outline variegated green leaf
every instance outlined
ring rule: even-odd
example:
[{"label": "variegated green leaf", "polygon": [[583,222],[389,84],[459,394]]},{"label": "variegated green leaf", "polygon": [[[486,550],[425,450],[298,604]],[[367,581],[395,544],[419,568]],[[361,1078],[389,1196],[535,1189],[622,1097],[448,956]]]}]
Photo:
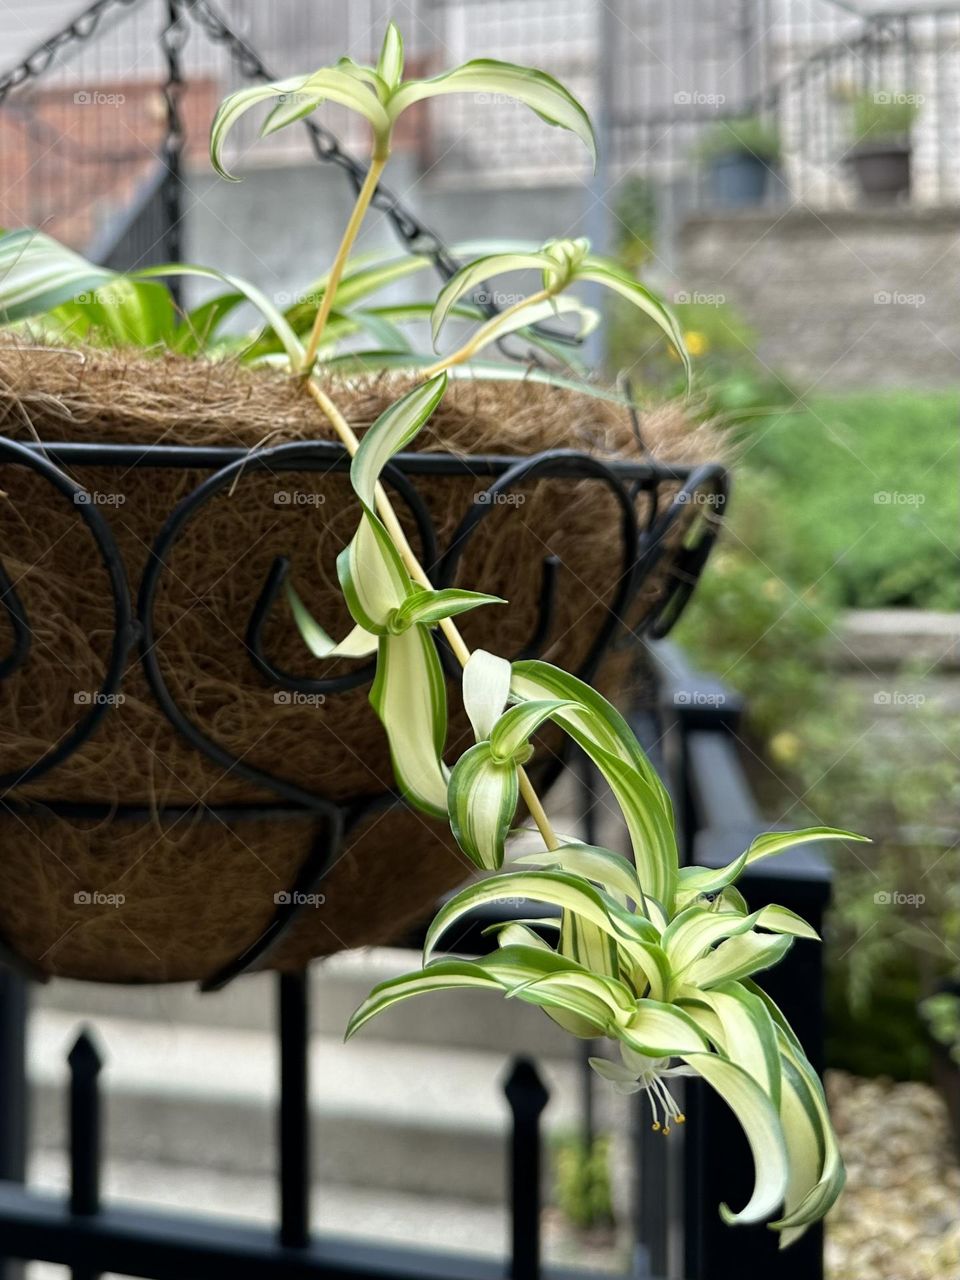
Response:
[{"label": "variegated green leaf", "polygon": [[420,590],[410,594],[396,612],[394,626],[398,631],[413,625],[431,626],[446,618],[456,616],[486,604],[507,604],[503,598],[485,594],[453,588],[438,590]]},{"label": "variegated green leaf", "polygon": [[365,657],[377,651],[378,637],[356,625],[341,642],[335,642],[315,620],[291,584],[285,584],[285,592],[296,625],[311,654],[320,659],[339,657]]},{"label": "variegated green leaf", "polygon": [[641,894],[635,868],[625,857],[606,849],[579,843],[566,843],[554,850],[542,850],[519,856],[514,860],[514,864],[561,871],[582,877],[596,884],[626,908],[630,903],[640,904]]},{"label": "variegated green leaf", "polygon": [[454,304],[494,276],[520,270],[545,270],[552,264],[542,251],[530,251],[488,255],[462,266],[442,288],[433,307],[431,317],[431,331],[434,344],[447,317]]},{"label": "variegated green leaf", "polygon": [[228,96],[219,107],[212,124],[210,138],[210,159],[216,172],[228,180],[237,180],[223,166],[223,149],[227,136],[240,117],[253,107],[272,98],[283,100],[267,120],[262,131],[265,135],[303,117],[325,100],[333,101],[364,116],[371,124],[378,140],[389,137],[390,121],[383,106],[368,88],[343,70],[336,68],[323,68],[311,74],[244,88]]},{"label": "variegated green leaf", "polygon": [[399,452],[417,436],[442,399],[447,383],[446,375],[442,373],[409,392],[383,412],[364,436],[352,461],[350,475],[353,487],[361,502],[370,510],[374,506],[377,484],[384,468],[395,454]]},{"label": "variegated green leaf", "polygon": [[725,1205],[721,1205],[721,1215],[728,1224],[760,1222],[774,1213],[783,1200],[788,1181],[788,1157],[778,1112],[771,1100],[753,1078],[741,1067],[715,1054],[682,1055],[684,1059],[714,1089],[733,1111],[750,1145],[755,1167],[755,1187],[748,1203],[739,1213],[734,1213]]},{"label": "variegated green leaf", "polygon": [[391,98],[388,109],[392,121],[417,101],[450,93],[501,94],[514,98],[531,108],[547,123],[571,131],[582,140],[596,162],[596,140],[589,117],[580,102],[561,84],[547,73],[531,68],[490,59],[478,59],[427,80],[413,80],[401,85]]},{"label": "variegated green leaf", "polygon": [[431,635],[424,627],[414,626],[400,635],[382,635],[379,645],[377,672],[369,697],[387,733],[395,778],[404,798],[415,807],[435,817],[447,817],[448,772],[442,760],[447,724],[446,689],[439,658]]},{"label": "variegated green leaf", "polygon": [[348,1040],[374,1017],[396,1004],[418,995],[450,989],[476,988],[502,991],[501,984],[478,964],[462,960],[448,960],[436,962],[421,971],[409,974],[378,984],[350,1018],[345,1035]]},{"label": "variegated green leaf", "polygon": [[619,294],[641,310],[653,321],[668,338],[681,358],[689,379],[691,371],[690,359],[680,327],[673,315],[659,299],[616,263],[599,257],[587,256],[577,269],[576,278],[599,284]]},{"label": "variegated green leaf", "polygon": [[391,21],[388,23],[377,65],[377,72],[391,93],[400,83],[403,74],[404,60],[404,53],[402,37],[395,23]]},{"label": "variegated green leaf", "polygon": [[459,759],[450,776],[448,799],[451,827],[461,849],[479,868],[496,871],[503,863],[505,841],[517,806],[519,790],[517,768],[512,762],[497,761],[493,758],[489,742],[480,742],[465,752]]},{"label": "variegated green leaf", "polygon": [[357,531],[350,543],[338,556],[337,567],[340,584],[348,607],[355,622],[373,634],[384,635],[388,633],[392,620],[413,589],[413,584],[391,538],[375,514],[366,508],[362,513]]},{"label": "variegated green leaf", "polygon": [[709,1046],[706,1037],[686,1011],[675,1006],[651,999],[643,999],[638,1002],[635,1012],[626,1023],[617,1025],[616,1035],[634,1051],[652,1058],[673,1057],[707,1050]]},{"label": "variegated green leaf", "polygon": [[867,838],[848,831],[826,827],[816,827],[797,831],[764,833],[756,838],[748,849],[730,863],[721,868],[685,867],[680,869],[680,889],[684,897],[714,893],[735,882],[746,866],[762,858],[776,855],[803,843],[824,840],[850,840],[860,842],[869,842]]},{"label": "variegated green leaf", "polygon": [[506,660],[491,654],[484,650],[474,650],[464,667],[462,689],[464,706],[478,742],[488,740],[495,724],[503,712],[509,694],[511,673],[510,665]]},{"label": "variegated green leaf", "polygon": [[677,994],[681,996],[687,991],[693,993],[698,989],[705,989],[723,982],[742,979],[779,963],[793,944],[793,937],[761,934],[751,932],[729,938],[701,959],[694,961],[685,972]]},{"label": "variegated green leaf", "polygon": [[492,756],[495,760],[508,761],[523,753],[532,734],[548,719],[567,704],[559,700],[551,699],[521,703],[507,711],[498,719],[490,734],[490,744]]},{"label": "variegated green leaf", "polygon": [[[725,983],[714,989],[700,992],[697,999],[711,1011],[720,1026],[718,1035],[705,1028],[723,1055],[746,1071],[754,1078],[776,1107],[780,1107],[781,1091],[781,1061],[777,1034],[774,1022],[765,1004],[738,983]],[[690,1017],[699,1024],[698,1007],[686,1006]]]}]

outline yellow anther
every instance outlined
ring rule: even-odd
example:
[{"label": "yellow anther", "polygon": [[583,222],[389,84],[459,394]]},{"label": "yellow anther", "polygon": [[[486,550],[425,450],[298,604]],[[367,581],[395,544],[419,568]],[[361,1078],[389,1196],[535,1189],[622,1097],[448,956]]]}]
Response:
[{"label": "yellow anther", "polygon": [[651,1126],[653,1131],[656,1132],[660,1130],[661,1126],[659,1122],[655,1121]]},{"label": "yellow anther", "polygon": [[684,1124],[686,1120],[685,1114],[681,1113],[677,1113],[675,1117],[675,1122],[678,1124]]},{"label": "yellow anther", "polygon": [[664,1126],[662,1131],[664,1136],[669,1136],[671,1130],[669,1125]]}]

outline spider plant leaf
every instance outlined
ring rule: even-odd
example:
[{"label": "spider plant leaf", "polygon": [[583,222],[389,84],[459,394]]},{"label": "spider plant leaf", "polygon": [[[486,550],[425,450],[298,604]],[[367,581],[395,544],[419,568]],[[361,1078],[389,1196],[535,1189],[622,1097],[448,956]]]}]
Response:
[{"label": "spider plant leaf", "polygon": [[[737,983],[726,983],[715,989],[701,992],[697,999],[713,1013],[719,1026],[719,1037],[707,1031],[715,1041],[717,1049],[728,1059],[741,1067],[754,1078],[776,1107],[780,1107],[782,1074],[779,1044],[775,1024],[764,1002]],[[698,1021],[698,1008],[689,1006],[688,1012],[693,1021]]]},{"label": "spider plant leaf", "polygon": [[366,657],[375,652],[378,646],[378,637],[359,626],[355,626],[342,641],[337,642],[318,624],[304,604],[291,583],[285,582],[284,588],[294,621],[307,647],[314,656],[321,659],[337,657]]},{"label": "spider plant leaf", "polygon": [[486,604],[506,604],[505,600],[496,596],[454,588],[439,590],[421,590],[409,595],[396,612],[394,625],[399,630],[415,625],[431,626],[446,618],[452,617]]},{"label": "spider plant leaf", "polygon": [[409,392],[384,411],[364,436],[351,464],[350,476],[353,487],[361,502],[370,510],[374,507],[376,488],[381,472],[393,456],[413,440],[428,420],[442,399],[447,383],[446,375],[442,372]]},{"label": "spider plant leaf", "polygon": [[463,852],[481,869],[498,870],[503,864],[505,842],[518,802],[518,772],[515,763],[494,760],[489,742],[480,742],[467,750],[456,763],[450,777],[448,801],[452,831]]},{"label": "spider plant leaf", "polygon": [[349,71],[342,66],[321,69],[309,75],[298,90],[287,92],[265,120],[260,132],[261,137],[266,137],[302,119],[326,101],[333,101],[364,116],[372,126],[378,139],[384,139],[389,135],[390,124],[382,102],[388,95],[387,87],[376,72],[371,72],[369,79],[359,80],[354,72],[358,69],[355,63]]},{"label": "spider plant leaf", "polygon": [[820,937],[816,930],[806,921],[796,913],[778,904],[771,904],[761,909],[757,917],[757,926],[775,933],[788,934],[796,937],[819,941]]},{"label": "spider plant leaf", "polygon": [[414,807],[434,817],[447,818],[448,772],[442,758],[447,728],[446,686],[434,641],[426,628],[414,626],[398,635],[383,635],[380,640],[376,676],[368,697],[386,730],[395,778],[403,796]]},{"label": "spider plant leaf", "polygon": [[303,346],[279,308],[255,285],[241,277],[193,264],[170,263],[139,270],[134,278],[146,280],[160,279],[170,276],[184,276],[212,280],[227,286],[232,291],[238,292],[260,312],[268,326],[274,331],[291,361],[295,362],[303,356]]},{"label": "spider plant leaf", "polygon": [[515,252],[485,256],[463,266],[448,281],[438,295],[431,314],[431,334],[435,345],[444,322],[454,304],[492,277],[519,270],[535,270],[544,271],[552,266],[551,260],[541,251],[528,252]]},{"label": "spider plant leaf", "polygon": [[[827,1161],[829,1140],[817,1108],[813,1093],[802,1075],[787,1057],[782,1062],[782,1092],[780,1104],[780,1118],[789,1156],[789,1172],[782,1217],[769,1226],[781,1233],[780,1247],[787,1247],[799,1238],[816,1215],[811,1215],[809,1208],[801,1211],[801,1206],[814,1196],[825,1198],[820,1184]],[[844,1181],[842,1165],[839,1165],[839,1184],[835,1190],[838,1195]]]},{"label": "spider plant leaf", "polygon": [[465,915],[479,907],[508,898],[519,898],[574,911],[616,939],[629,953],[633,962],[643,967],[658,995],[665,991],[667,982],[666,958],[659,946],[659,933],[649,920],[623,911],[616,902],[587,882],[577,877],[557,872],[506,872],[469,886],[443,905],[429,928],[425,941],[424,957],[428,960],[443,932]]},{"label": "spider plant leaf", "polygon": [[404,64],[404,51],[402,37],[395,23],[391,21],[388,23],[377,65],[377,73],[384,82],[390,92],[394,91],[402,79]]},{"label": "spider plant leaf", "polygon": [[171,345],[172,349],[184,354],[195,355],[209,350],[216,342],[222,322],[246,300],[241,291],[233,290],[215,296],[196,306],[186,313],[178,328]]},{"label": "spider plant leaf", "polygon": [[488,740],[495,724],[505,708],[510,689],[511,669],[509,662],[482,649],[474,650],[463,669],[462,696],[465,709],[478,742]]},{"label": "spider plant leaf", "polygon": [[225,98],[215,115],[210,134],[210,159],[215,170],[222,178],[234,181],[238,180],[225,169],[222,158],[225,141],[230,131],[243,114],[260,103],[278,98],[282,100],[266,120],[260,134],[265,136],[305,116],[326,100],[334,101],[364,116],[371,124],[378,139],[389,136],[390,121],[383,106],[368,88],[343,70],[336,68],[322,68],[314,73],[241,89]]},{"label": "spider plant leaf", "polygon": [[582,877],[596,884],[625,908],[629,902],[639,903],[642,897],[635,869],[631,862],[621,855],[606,849],[579,843],[561,845],[557,850],[542,850],[516,857],[512,864],[548,870],[557,870]]},{"label": "spider plant leaf", "polygon": [[671,921],[661,937],[661,944],[666,952],[673,971],[680,975],[711,947],[720,941],[746,932],[756,924],[760,914],[759,910],[745,917],[730,913],[719,913],[696,905],[685,909]]},{"label": "spider plant leaf", "polygon": [[738,1065],[716,1054],[698,1053],[681,1057],[709,1084],[730,1107],[744,1132],[752,1152],[755,1168],[755,1185],[749,1201],[741,1211],[734,1213],[725,1205],[721,1205],[721,1215],[728,1224],[758,1222],[770,1217],[783,1201],[788,1179],[788,1156],[778,1112],[771,1100],[748,1072]]},{"label": "spider plant leaf", "polygon": [[671,342],[682,362],[688,381],[691,377],[691,363],[680,326],[673,315],[657,296],[647,289],[626,271],[613,262],[594,256],[587,256],[577,269],[575,278],[598,284],[617,293],[645,313],[655,323]]},{"label": "spider plant leaf", "polygon": [[344,1039],[349,1039],[374,1017],[395,1005],[414,996],[442,990],[474,988],[502,991],[502,987],[494,977],[484,971],[479,964],[463,960],[446,960],[435,962],[423,970],[391,979],[377,985],[349,1019]]},{"label": "spider plant leaf", "polygon": [[609,934],[583,919],[574,912],[564,911],[562,917],[558,951],[593,972],[615,978],[619,976],[618,944]]},{"label": "spider plant leaf", "polygon": [[768,935],[749,932],[723,941],[709,953],[691,964],[684,974],[678,993],[713,986],[723,982],[741,979],[778,964],[794,943],[791,936]]},{"label": "spider plant leaf", "polygon": [[637,1003],[636,1010],[627,1022],[617,1027],[616,1034],[630,1049],[652,1058],[669,1057],[709,1050],[707,1038],[687,1012],[675,1006],[646,998]]},{"label": "spider plant leaf", "polygon": [[0,313],[3,323],[12,323],[41,314],[86,292],[93,292],[116,278],[116,272],[97,266],[42,232],[29,229],[3,232],[0,236]]},{"label": "spider plant leaf", "polygon": [[639,771],[656,795],[668,826],[673,827],[672,805],[665,788],[624,717],[600,694],[589,685],[559,668],[540,660],[514,662],[511,688],[516,697],[526,699],[559,698],[580,704],[578,708],[571,707],[558,714],[557,719],[568,734],[586,751],[594,745],[619,757]]},{"label": "spider plant leaf", "polygon": [[850,840],[860,842],[869,842],[869,838],[849,831],[827,827],[816,827],[790,832],[768,832],[757,837],[746,851],[722,868],[706,868],[691,866],[681,868],[679,874],[679,884],[684,895],[716,892],[735,882],[747,865],[766,857],[773,856],[806,842],[826,840]]},{"label": "spider plant leaf", "polygon": [[596,138],[588,115],[581,103],[559,82],[547,73],[531,68],[491,59],[476,59],[468,62],[453,70],[425,80],[413,80],[401,85],[391,97],[388,108],[392,121],[416,101],[452,93],[501,94],[518,100],[529,107],[548,124],[571,131],[583,141],[595,165],[597,156]]},{"label": "spider plant leaf", "polygon": [[362,513],[357,531],[349,544],[337,557],[338,578],[349,610],[355,622],[374,634],[382,635],[387,632],[396,613],[411,592],[412,582],[393,542],[380,520],[366,508]]},{"label": "spider plant leaf", "polygon": [[616,979],[591,972],[573,961],[549,949],[507,946],[492,953],[480,962],[485,970],[497,976],[509,996],[543,1006],[561,1008],[587,1018],[599,1026],[610,1029],[633,1017],[638,1003],[628,988]]},{"label": "spider plant leaf", "polygon": [[[838,1143],[833,1129],[821,1083],[805,1055],[792,1044],[793,1033],[781,1030],[780,1043],[785,1065],[792,1066],[807,1089],[798,1096],[808,1120],[815,1131],[814,1140],[822,1152],[818,1177],[813,1185],[800,1183],[800,1169],[793,1185],[789,1186],[781,1219],[770,1224],[773,1229],[781,1232],[781,1247],[786,1247],[801,1235],[809,1224],[823,1217],[837,1199],[845,1184],[845,1171]],[[811,1160],[809,1132],[802,1126],[794,1125],[785,1130],[788,1144],[798,1149],[798,1156],[809,1169]]]},{"label": "spider plant leaf", "polygon": [[514,759],[527,747],[530,736],[548,719],[567,704],[561,700],[549,699],[521,703],[509,709],[497,720],[490,734],[490,746],[493,759],[506,762]]},{"label": "spider plant leaf", "polygon": [[506,310],[485,323],[482,330],[482,345],[478,350],[512,334],[524,335],[531,326],[556,317],[575,315],[580,322],[575,337],[579,342],[596,328],[600,320],[600,313],[574,297],[560,296],[527,304],[514,311]]}]

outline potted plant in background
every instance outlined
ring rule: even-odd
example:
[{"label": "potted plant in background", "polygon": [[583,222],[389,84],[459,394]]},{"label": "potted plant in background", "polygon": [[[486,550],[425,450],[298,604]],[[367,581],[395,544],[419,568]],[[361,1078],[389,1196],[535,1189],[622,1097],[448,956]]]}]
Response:
[{"label": "potted plant in background", "polygon": [[914,94],[879,91],[859,95],[853,99],[853,118],[854,144],[847,157],[854,174],[861,196],[865,199],[888,201],[909,197],[911,182],[911,129],[919,113],[919,96]]},{"label": "potted plant in background", "polygon": [[721,121],[707,133],[700,150],[700,158],[705,167],[708,190],[712,203],[721,208],[740,208],[761,204],[768,196],[771,175],[778,169],[781,156],[780,135],[775,123],[759,115]]}]

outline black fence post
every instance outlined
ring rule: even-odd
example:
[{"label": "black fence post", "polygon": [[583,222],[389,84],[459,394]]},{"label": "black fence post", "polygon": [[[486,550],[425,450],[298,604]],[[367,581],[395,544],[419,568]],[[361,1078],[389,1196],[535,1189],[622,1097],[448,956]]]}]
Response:
[{"label": "black fence post", "polygon": [[[70,1207],[72,1215],[88,1217],[95,1215],[100,1211],[100,1174],[102,1154],[102,1132],[99,1081],[103,1060],[92,1033],[85,1028],[79,1035],[68,1057],[70,1073],[69,1106]],[[72,1280],[98,1280],[100,1272],[78,1261],[71,1269]]]},{"label": "black fence post", "polygon": [[512,1236],[511,1280],[540,1280],[540,1219],[542,1188],[540,1117],[549,1100],[549,1095],[533,1062],[529,1058],[517,1058],[503,1087],[512,1115],[510,1166],[510,1201]]},{"label": "black fence post", "polygon": [[309,1242],[310,1144],[309,1079],[308,1065],[309,1043],[309,986],[306,972],[280,973],[278,980],[280,1055],[279,1150],[280,1240],[282,1245],[292,1248],[305,1248]]},{"label": "black fence post", "polygon": [[[28,1091],[25,1054],[26,1024],[28,1005],[28,984],[22,977],[8,969],[0,968],[0,1179],[17,1183],[25,1183],[27,1168],[28,1117]],[[21,1280],[24,1265],[19,1261],[0,1257],[0,1280]]]}]

